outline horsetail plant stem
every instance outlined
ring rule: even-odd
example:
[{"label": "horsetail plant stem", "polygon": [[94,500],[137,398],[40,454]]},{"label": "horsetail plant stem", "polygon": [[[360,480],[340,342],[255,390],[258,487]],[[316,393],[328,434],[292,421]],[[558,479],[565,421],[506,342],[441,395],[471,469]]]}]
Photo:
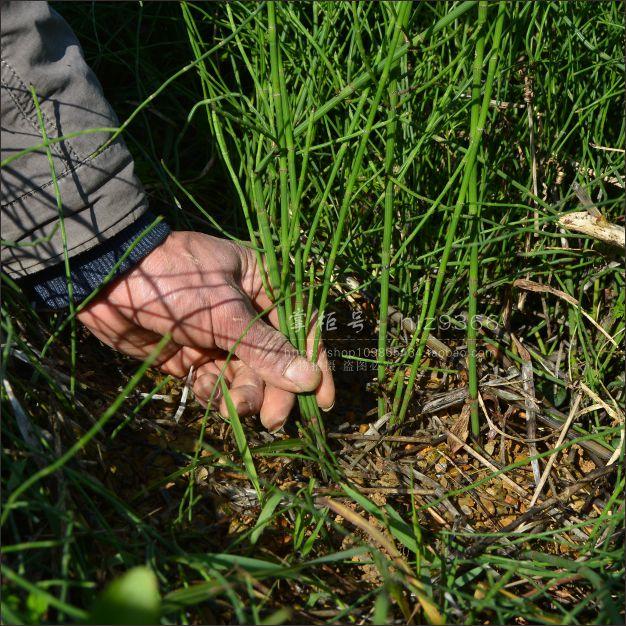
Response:
[{"label": "horsetail plant stem", "polygon": [[[289,273],[292,228],[299,233],[299,208],[298,191],[300,187],[296,171],[294,146],[289,101],[284,76],[276,15],[276,3],[272,1],[267,3],[268,15],[268,37],[270,49],[270,61],[271,85],[279,148],[280,216],[280,236],[282,259],[282,267],[280,279],[281,292],[285,292]],[[311,394],[302,394],[298,399],[304,417],[312,426],[318,449],[323,450],[324,429],[319,410]],[[282,329],[289,337],[292,344],[298,347],[302,353],[306,355],[306,341],[296,334],[294,312],[291,299],[286,297],[284,304],[287,327]],[[312,140],[313,124],[313,117],[311,114],[307,128],[307,140]],[[308,157],[305,150],[302,165],[302,177],[306,171]],[[298,254],[296,266],[302,262]],[[303,271],[300,266],[295,272]]]},{"label": "horsetail plant stem", "polygon": [[[467,337],[468,380],[471,423],[472,436],[478,439],[480,428],[478,406],[478,381],[476,353],[477,345],[477,332],[476,325],[479,258],[480,222],[478,200],[478,160],[475,158],[471,166],[468,194],[469,206],[469,220],[473,244],[470,249],[469,288]],[[478,7],[478,17],[477,28],[479,33],[476,45],[473,67],[473,76],[470,139],[471,141],[479,132],[478,126],[481,106],[479,101],[480,97],[485,35],[485,24],[487,15],[488,3],[484,0],[480,0]]]},{"label": "horsetail plant stem", "polygon": [[[432,26],[415,37],[408,43],[394,49],[393,54],[380,62],[373,68],[373,76],[382,71],[381,78],[385,71],[390,72],[388,68],[394,66],[397,61],[405,55],[410,48],[416,48],[428,38],[438,33],[473,7],[479,0],[466,0],[454,8]],[[366,70],[355,78],[334,97],[329,100],[317,110],[314,117],[315,121],[319,120],[340,103],[368,84],[371,79],[370,73]],[[302,124],[294,128],[294,135],[298,135],[305,131],[306,126]]]},{"label": "horsetail plant stem", "polygon": [[283,107],[285,100],[282,93],[280,81],[279,52],[279,46],[277,40],[277,30],[275,8],[275,2],[271,1],[267,3],[268,26],[267,30],[270,52],[270,64],[272,97],[279,151],[279,160],[278,164],[280,197],[280,241],[286,245],[281,246],[282,266],[282,273],[285,277],[288,269],[289,251],[287,244],[289,236],[290,212],[290,194],[288,176],[291,172],[291,168],[288,169],[286,126],[284,119]]},{"label": "horsetail plant stem", "polygon": [[[386,366],[382,363],[386,360],[387,348],[387,338],[389,295],[391,244],[393,224],[394,192],[394,184],[391,178],[393,171],[397,112],[396,108],[398,99],[397,92],[397,81],[392,79],[389,83],[389,112],[388,117],[390,122],[387,128],[387,132],[385,160],[385,171],[387,179],[385,191],[384,206],[384,224],[381,259],[379,320],[378,353],[379,364],[378,369],[378,379],[379,385],[383,386],[386,370]],[[378,399],[378,414],[381,418],[386,410],[384,397],[381,393]]]},{"label": "horsetail plant stem", "polygon": [[[416,361],[420,362],[426,346],[426,341],[430,333],[435,316],[450,254],[454,241],[454,237],[469,185],[473,163],[477,156],[488,112],[498,58],[498,54],[501,40],[505,14],[505,3],[499,2],[498,15],[490,53],[490,58],[480,114],[475,129],[475,135],[471,138],[469,147],[465,155],[464,164],[464,175],[460,187],[455,208],[448,225],[445,244],[440,261],[426,322],[418,348],[416,356]],[[398,418],[401,423],[406,414],[417,372],[416,368],[411,374],[407,383],[407,387]]]},{"label": "horsetail plant stem", "polygon": [[[388,53],[375,95],[371,104],[366,124],[350,172],[338,217],[336,229],[333,237],[331,250],[326,265],[323,285],[319,308],[321,317],[324,313],[337,254],[341,241],[344,226],[350,204],[354,199],[352,193],[360,171],[363,158],[375,116],[388,80],[397,47],[411,7],[411,2],[402,2],[399,6],[398,13],[395,20],[393,32]],[[319,329],[317,330],[313,351],[313,360],[316,361],[320,335]]]},{"label": "horsetail plant stem", "polygon": [[[310,226],[305,245],[303,255],[303,263],[306,265],[308,261],[312,246],[315,240],[315,234],[328,198],[332,190],[333,184],[340,170],[345,155],[349,146],[348,142],[341,145],[341,146],[334,160],[332,169]],[[369,94],[369,88],[365,88],[358,102],[356,110],[351,120],[349,134],[355,128],[366,101]]]}]

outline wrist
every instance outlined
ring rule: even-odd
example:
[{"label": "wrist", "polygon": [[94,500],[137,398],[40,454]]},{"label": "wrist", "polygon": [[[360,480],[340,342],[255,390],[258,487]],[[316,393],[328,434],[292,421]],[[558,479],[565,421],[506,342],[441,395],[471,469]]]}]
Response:
[{"label": "wrist", "polygon": [[[155,223],[155,216],[146,212],[135,222],[110,239],[99,244],[90,250],[70,259],[69,264],[70,269],[69,278],[72,288],[72,300],[78,304],[95,290],[117,279],[134,267],[163,243],[171,232],[169,226],[163,221]],[[68,279],[63,263],[36,274],[29,278],[25,286],[32,292],[37,304],[53,309],[61,309],[69,306],[70,298],[68,287]]]}]

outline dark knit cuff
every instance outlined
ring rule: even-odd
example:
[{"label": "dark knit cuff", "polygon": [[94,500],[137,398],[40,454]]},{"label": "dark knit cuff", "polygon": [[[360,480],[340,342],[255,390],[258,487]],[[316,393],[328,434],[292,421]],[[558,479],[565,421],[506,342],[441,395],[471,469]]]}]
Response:
[{"label": "dark knit cuff", "polygon": [[[120,276],[130,269],[165,240],[171,231],[166,223],[160,222],[154,226],[145,234],[141,235],[156,219],[154,215],[146,212],[142,217],[110,239],[81,254],[70,258],[70,278],[73,289],[73,301],[78,303],[103,284],[104,280],[108,276],[127,250],[133,246],[124,259],[118,266],[111,280]],[[69,297],[64,264],[59,264],[28,277],[28,286],[32,292],[38,305],[53,309],[61,309],[69,306]]]}]

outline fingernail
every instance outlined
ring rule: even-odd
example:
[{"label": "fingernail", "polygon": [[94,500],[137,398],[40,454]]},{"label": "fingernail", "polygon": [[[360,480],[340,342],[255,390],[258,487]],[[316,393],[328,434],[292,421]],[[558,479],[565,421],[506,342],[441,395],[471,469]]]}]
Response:
[{"label": "fingernail", "polygon": [[247,401],[241,401],[237,402],[236,409],[237,415],[241,417],[242,416],[251,414],[253,412],[253,408],[251,403]]},{"label": "fingernail", "polygon": [[272,434],[276,434],[282,430],[286,422],[286,418],[283,418],[283,419],[276,422],[276,424],[268,431]]},{"label": "fingernail", "polygon": [[327,407],[320,407],[321,410],[326,413],[330,412],[334,407],[335,405],[335,401],[333,401],[332,404]]},{"label": "fingernail", "polygon": [[288,366],[283,373],[284,377],[291,381],[300,391],[305,392],[315,390],[319,384],[321,376],[321,372],[316,365],[301,358],[295,358]]}]

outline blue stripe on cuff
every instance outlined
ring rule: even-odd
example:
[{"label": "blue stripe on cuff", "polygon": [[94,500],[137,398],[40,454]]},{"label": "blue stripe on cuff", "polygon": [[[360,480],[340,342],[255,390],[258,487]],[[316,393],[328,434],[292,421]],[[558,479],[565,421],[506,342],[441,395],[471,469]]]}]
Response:
[{"label": "blue stripe on cuff", "polygon": [[[157,218],[148,211],[135,222],[110,239],[95,247],[70,259],[70,276],[73,289],[74,302],[79,303],[97,288],[101,286],[104,280],[122,256],[141,234]],[[28,279],[28,283],[34,294],[38,304],[53,309],[61,309],[69,306],[69,296],[63,263],[34,274]],[[114,278],[121,276],[162,243],[171,232],[170,227],[164,222],[160,222],[139,240],[115,272]]]}]

